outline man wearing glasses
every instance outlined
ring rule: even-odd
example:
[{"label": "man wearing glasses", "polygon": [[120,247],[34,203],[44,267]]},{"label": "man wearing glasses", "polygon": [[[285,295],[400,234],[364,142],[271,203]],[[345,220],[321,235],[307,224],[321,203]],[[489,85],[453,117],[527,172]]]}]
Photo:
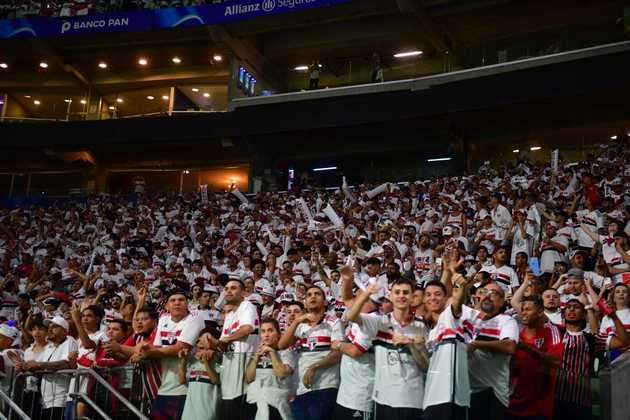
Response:
[{"label": "man wearing glasses", "polygon": [[468,344],[469,358],[469,367],[471,394],[470,420],[502,420],[509,401],[510,385],[510,360],[515,351],[519,338],[519,330],[516,321],[511,317],[503,313],[505,305],[505,290],[495,282],[491,282],[476,290],[475,296],[477,300],[474,311],[473,323],[465,325],[472,339]]}]

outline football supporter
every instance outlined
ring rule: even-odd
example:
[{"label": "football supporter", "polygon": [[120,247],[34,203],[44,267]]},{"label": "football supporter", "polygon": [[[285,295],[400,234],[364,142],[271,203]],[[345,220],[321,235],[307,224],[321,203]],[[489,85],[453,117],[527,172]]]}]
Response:
[{"label": "football supporter", "polygon": [[286,349],[296,344],[298,355],[297,361],[299,382],[296,399],[291,403],[294,419],[323,420],[331,418],[333,411],[339,384],[339,377],[338,366],[341,356],[338,350],[332,350],[331,345],[334,335],[334,330],[339,328],[339,319],[335,316],[326,314],[326,302],[324,292],[318,286],[312,286],[307,289],[304,304],[306,313],[296,318],[282,335],[278,345],[279,349]]},{"label": "football supporter", "polygon": [[521,324],[518,346],[514,355],[511,382],[511,393],[506,418],[513,420],[551,420],[553,416],[556,376],[562,353],[562,343],[559,329],[545,317],[542,299],[535,294],[522,298],[519,311]]},{"label": "football supporter", "polygon": [[428,364],[428,358],[424,343],[428,332],[424,322],[414,319],[411,304],[414,287],[411,282],[403,279],[397,279],[391,285],[388,298],[393,304],[393,311],[388,314],[361,314],[361,308],[368,300],[371,294],[378,293],[381,289],[379,283],[374,282],[359,294],[348,314],[348,319],[358,324],[374,337],[375,357],[375,375],[373,397],[375,404],[374,418],[385,418],[404,420],[417,418],[422,415],[422,398],[424,394],[425,374]]},{"label": "football supporter", "polygon": [[137,362],[147,359],[157,359],[161,361],[161,384],[151,409],[151,419],[167,419],[180,418],[183,412],[187,391],[187,386],[179,382],[179,364],[178,355],[181,350],[190,350],[195,343],[203,327],[201,319],[188,314],[188,304],[187,295],[179,289],[174,289],[168,296],[166,302],[167,314],[160,317],[153,343],[143,342],[137,346],[131,360]]}]

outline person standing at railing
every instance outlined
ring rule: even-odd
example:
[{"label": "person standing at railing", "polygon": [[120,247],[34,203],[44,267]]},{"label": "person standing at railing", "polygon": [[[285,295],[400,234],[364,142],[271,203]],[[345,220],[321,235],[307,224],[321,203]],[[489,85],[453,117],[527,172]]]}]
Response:
[{"label": "person standing at railing", "polygon": [[161,361],[162,382],[152,406],[151,413],[151,419],[158,420],[169,420],[180,419],[183,412],[188,387],[179,383],[179,363],[178,356],[179,352],[185,349],[190,350],[197,341],[203,326],[202,319],[188,313],[188,298],[186,293],[178,288],[169,293],[166,303],[167,314],[160,317],[154,341],[150,343],[144,342],[137,346],[135,353],[131,358],[131,362],[139,362],[146,359],[157,359]]},{"label": "person standing at railing", "polygon": [[[21,351],[13,348],[20,335],[18,329],[7,324],[0,324],[0,387],[4,392],[8,392],[10,389],[14,371],[14,362],[15,356],[18,351],[21,355]],[[12,358],[11,354],[14,355]]]},{"label": "person standing at railing", "polygon": [[[28,334],[33,338],[33,343],[24,351],[23,355],[19,353],[9,353],[9,357],[13,360],[15,367],[18,372],[24,371],[26,363],[30,361],[44,361],[45,350],[48,343],[46,339],[47,333],[47,329],[39,317],[37,321],[30,321],[30,314],[26,324],[29,329]],[[20,406],[24,410],[33,417],[34,413],[39,413],[41,409],[41,402],[39,382],[36,377],[30,376],[26,378],[24,386],[24,392]]]},{"label": "person standing at railing", "polygon": [[[76,360],[78,353],[78,341],[68,334],[69,324],[62,316],[55,316],[50,320],[44,321],[48,328],[48,336],[49,342],[45,349],[40,361],[32,360],[24,363],[24,370],[31,371],[55,371],[65,369],[72,369],[76,367]],[[64,409],[69,388],[70,377],[68,375],[52,374],[43,374],[41,385],[42,403],[44,409],[40,418],[52,420],[61,420],[64,416]]]},{"label": "person standing at railing", "polygon": [[[91,305],[85,308],[81,311],[78,305],[75,303],[70,311],[73,322],[77,330],[79,338],[79,346],[77,363],[79,369],[92,367],[95,361],[97,348],[106,338],[106,333],[100,329],[104,314],[102,308],[96,305]],[[76,417],[85,417],[89,411],[87,405],[79,400],[76,405]],[[81,376],[77,390],[79,392],[87,392],[87,378]],[[66,418],[71,419],[70,414],[74,408],[74,400],[69,397],[66,409]],[[74,392],[74,377],[70,384],[70,390]]]},{"label": "person standing at railing", "polygon": [[197,343],[194,353],[187,350],[182,350],[179,355],[180,360],[179,371],[179,378],[180,384],[187,384],[188,388],[184,410],[182,416],[182,420],[218,420],[219,410],[221,399],[220,378],[217,372],[217,360],[219,356],[218,352],[211,350],[209,343],[205,340],[200,338]]}]

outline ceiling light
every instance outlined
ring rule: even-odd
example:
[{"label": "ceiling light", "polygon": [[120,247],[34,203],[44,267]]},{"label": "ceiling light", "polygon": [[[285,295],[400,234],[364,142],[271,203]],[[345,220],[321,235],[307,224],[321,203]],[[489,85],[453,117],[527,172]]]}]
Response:
[{"label": "ceiling light", "polygon": [[293,69],[296,71],[304,71],[308,70],[309,67],[305,65],[299,65],[301,66],[297,66]]},{"label": "ceiling light", "polygon": [[64,102],[69,103],[73,102],[72,101],[72,99],[64,99]]},{"label": "ceiling light", "polygon": [[42,68],[46,69],[47,67],[48,69],[48,64],[45,62],[40,62],[39,66]]},{"label": "ceiling light", "polygon": [[87,104],[87,101],[85,99],[81,99],[80,102],[82,104]]},{"label": "ceiling light", "polygon": [[24,98],[30,99],[31,97],[31,95],[24,95]]},{"label": "ceiling light", "polygon": [[328,171],[332,170],[336,170],[337,168],[336,166],[332,166],[330,167],[326,167],[314,168],[313,171],[315,172]]},{"label": "ceiling light", "polygon": [[210,93],[205,92],[204,94],[203,92],[203,96],[206,98],[209,98],[210,97]]},{"label": "ceiling light", "polygon": [[617,135],[612,135],[614,136],[610,136],[611,141],[612,140],[616,140],[618,138]]},{"label": "ceiling light", "polygon": [[188,170],[184,170],[183,173],[186,174],[190,174],[190,171]]},{"label": "ceiling light", "polygon": [[217,54],[216,53],[213,57],[213,60],[218,62],[222,61],[222,56]]},{"label": "ceiling light", "polygon": [[115,107],[113,106],[109,106],[108,109],[111,110],[115,110]]},{"label": "ceiling light", "polygon": [[449,161],[453,158],[449,157],[445,157],[443,158],[435,158],[427,159],[427,162],[434,162],[445,161]]},{"label": "ceiling light", "polygon": [[397,58],[404,58],[409,57],[418,56],[423,54],[423,51],[419,50],[413,50],[415,51],[410,51],[398,53],[394,54],[394,57]]},{"label": "ceiling light", "polygon": [[169,96],[167,95],[165,95],[161,97],[163,98],[161,99],[165,100],[169,100]]},{"label": "ceiling light", "polygon": [[192,91],[195,92],[199,92],[199,89],[197,88],[192,88]]},{"label": "ceiling light", "polygon": [[38,100],[34,100],[33,103],[35,105],[39,105],[42,103]]},{"label": "ceiling light", "polygon": [[8,67],[8,65],[7,64],[3,62],[4,63],[0,63],[0,68],[5,69],[9,68]]},{"label": "ceiling light", "polygon": [[172,62],[176,64],[180,64],[181,63],[181,59],[178,57],[173,57],[172,60]]},{"label": "ceiling light", "polygon": [[102,69],[105,69],[109,66],[104,62],[100,62],[98,65],[98,67]]},{"label": "ceiling light", "polygon": [[141,58],[138,60],[138,64],[142,66],[146,66],[148,63],[148,62],[145,58]]},{"label": "ceiling light", "polygon": [[541,150],[541,147],[539,146],[532,146],[531,148],[530,146],[530,151],[536,151]]},{"label": "ceiling light", "polygon": [[121,98],[117,98],[116,101],[118,103],[123,103],[123,99]]},{"label": "ceiling light", "polygon": [[520,151],[520,149],[515,149],[511,152],[515,153],[519,153]]},{"label": "ceiling light", "polygon": [[154,96],[150,95],[149,94],[146,98],[149,100],[154,100],[155,98]]}]

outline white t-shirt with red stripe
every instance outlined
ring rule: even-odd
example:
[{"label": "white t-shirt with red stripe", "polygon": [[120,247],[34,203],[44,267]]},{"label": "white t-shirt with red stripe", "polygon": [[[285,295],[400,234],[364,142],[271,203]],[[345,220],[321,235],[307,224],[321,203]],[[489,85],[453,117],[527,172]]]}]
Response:
[{"label": "white t-shirt with red stripe", "polygon": [[337,398],[337,404],[350,409],[365,412],[371,412],[373,404],[372,401],[372,396],[374,384],[374,368],[375,364],[374,353],[372,347],[373,336],[369,334],[367,330],[356,323],[351,323],[346,327],[345,334],[349,342],[362,352],[361,356],[354,358],[343,353],[340,366],[340,375],[341,381]]},{"label": "white t-shirt with red stripe", "polygon": [[[160,317],[153,345],[159,347],[173,345],[180,341],[193,346],[195,345],[201,331],[204,327],[203,319],[189,314],[181,320],[176,322],[172,320],[170,314]],[[177,357],[166,357],[161,359],[161,368],[162,382],[157,395],[174,396],[187,395],[187,386],[179,384],[179,376],[178,372],[179,360]]]},{"label": "white t-shirt with red stripe", "polygon": [[297,391],[297,395],[301,395],[311,391],[333,388],[338,388],[339,384],[339,366],[335,365],[325,368],[319,369],[314,377],[310,388],[306,388],[303,382],[303,378],[306,371],[314,364],[327,357],[331,350],[331,344],[333,340],[337,341],[341,341],[343,337],[339,320],[336,316],[324,315],[321,322],[312,326],[307,323],[299,324],[295,332],[295,336],[297,339],[296,348],[298,352],[298,373],[299,383]]},{"label": "white t-shirt with red stripe", "polygon": [[[602,251],[603,257],[605,261],[608,265],[617,269],[621,269],[628,268],[628,264],[624,261],[623,257],[617,250],[614,237],[607,235],[608,236],[600,235],[599,237],[599,241],[602,245]],[[623,277],[623,273],[612,276],[615,284],[622,282]]]},{"label": "white t-shirt with red stripe", "polygon": [[392,315],[362,314],[361,318],[363,327],[369,334],[375,336],[374,344],[375,352],[375,380],[373,396],[373,400],[380,404],[398,408],[414,408],[421,409],[425,388],[425,374],[411,354],[407,346],[393,346],[393,333],[405,335],[411,338],[420,335],[426,338],[428,331],[423,321],[414,319],[404,326],[399,323]]},{"label": "white t-shirt with red stripe", "polygon": [[501,286],[503,290],[507,293],[511,293],[513,288],[517,288],[520,286],[517,274],[512,268],[506,265],[497,268],[494,264],[489,266],[485,266],[480,269],[481,272],[485,271],[489,273],[491,277],[497,284]]},{"label": "white t-shirt with red stripe", "polygon": [[[605,316],[602,321],[600,328],[600,334],[601,334],[607,337],[607,348],[609,347],[612,337],[616,335],[614,323],[609,316]],[[617,316],[623,325],[625,330],[630,333],[630,308],[624,308],[626,309],[616,311]]]},{"label": "white t-shirt with red stripe", "polygon": [[[504,406],[508,407],[510,390],[510,362],[511,356],[503,353],[477,349],[469,354],[469,368],[471,392],[476,393],[489,389],[493,390],[496,397]],[[505,314],[499,314],[487,320],[481,318],[482,312],[472,309],[471,317],[473,328],[471,339],[477,341],[496,341],[508,339],[518,343],[519,339],[519,328],[515,319]]]},{"label": "white t-shirt with red stripe", "polygon": [[[462,314],[456,319],[452,312],[452,308],[449,304],[441,313],[435,326],[429,333],[426,344],[431,356],[426,379],[426,384],[423,405],[423,409],[445,403],[453,402],[461,407],[470,406],[470,384],[468,370],[468,359],[465,342],[469,341],[473,327],[471,320],[475,315],[471,308],[462,306]],[[455,365],[455,372],[452,371]]]}]

